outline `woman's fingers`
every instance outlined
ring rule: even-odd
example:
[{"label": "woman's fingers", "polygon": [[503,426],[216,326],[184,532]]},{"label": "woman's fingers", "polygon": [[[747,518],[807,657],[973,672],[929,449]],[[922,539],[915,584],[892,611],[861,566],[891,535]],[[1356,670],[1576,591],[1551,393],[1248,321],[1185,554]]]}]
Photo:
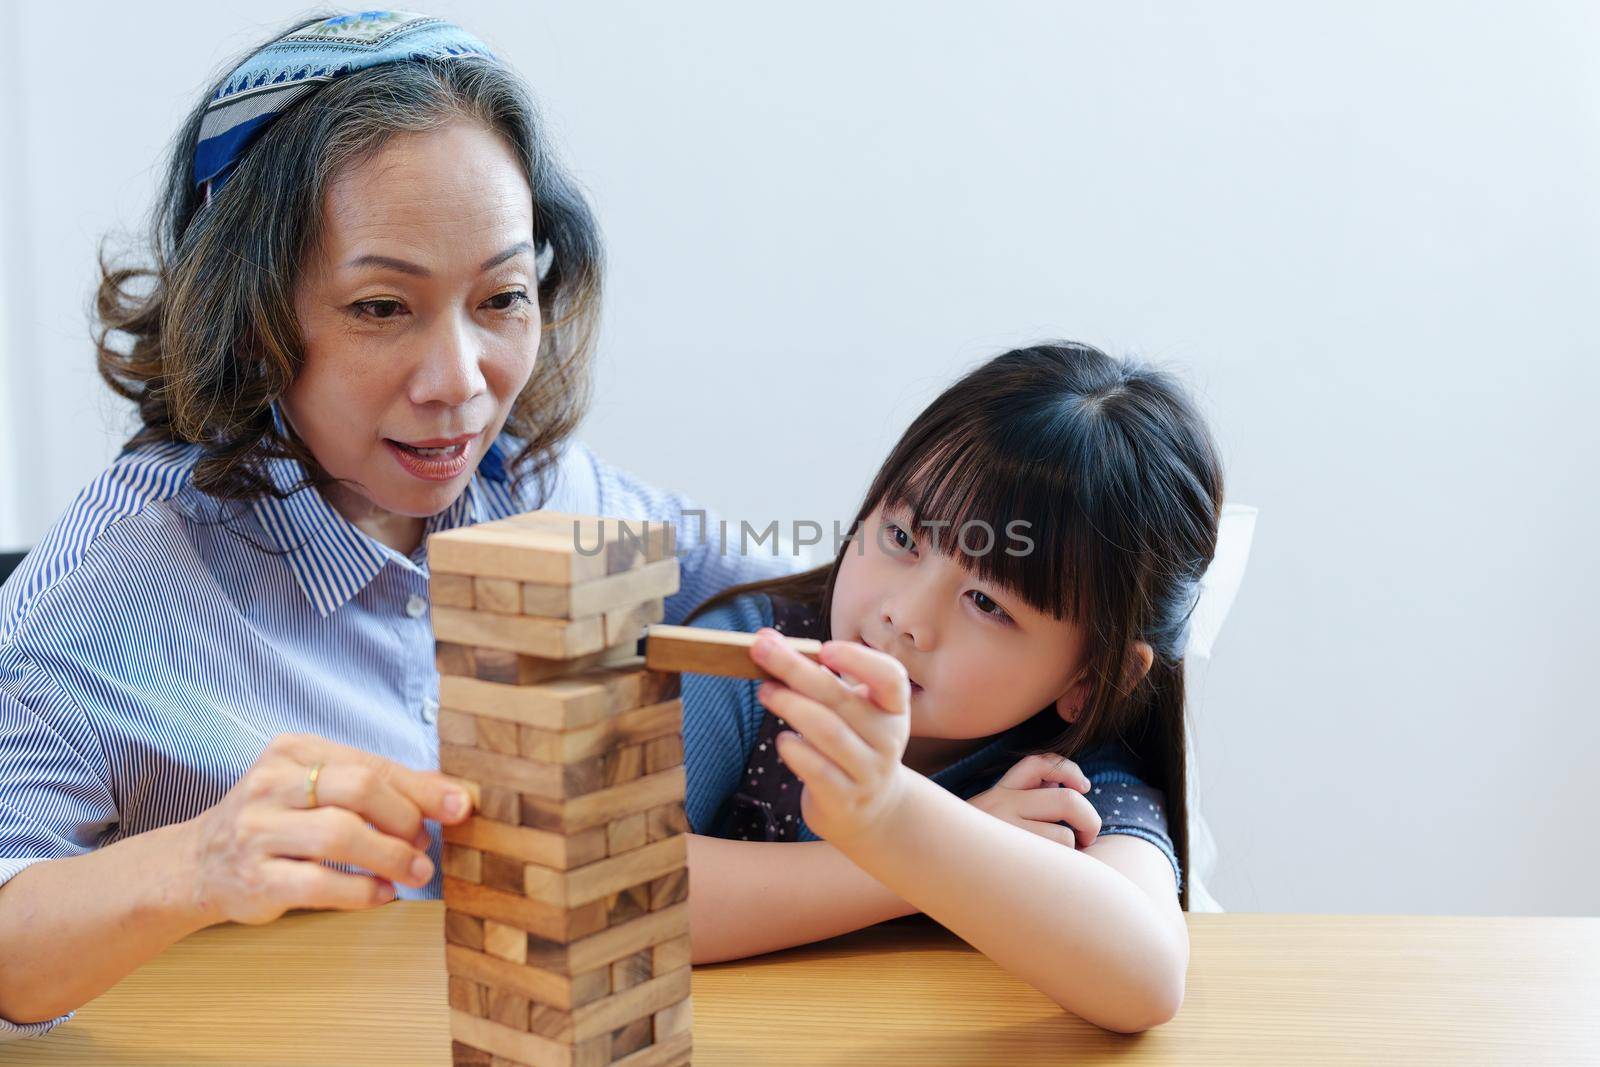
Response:
[{"label": "woman's fingers", "polygon": [[871,781],[870,767],[875,757],[867,742],[837,714],[827,707],[782,684],[768,681],[761,684],[757,691],[758,700],[802,735],[807,743],[822,757],[832,762],[852,782],[863,784]]},{"label": "woman's fingers", "polygon": [[419,887],[428,884],[434,874],[431,858],[404,840],[369,827],[355,812],[340,807],[321,807],[310,811],[289,811],[279,813],[263,843],[271,854],[279,857],[338,862],[364,869],[388,881]]},{"label": "woman's fingers", "polygon": [[[268,750],[308,771],[315,764],[323,764],[318,774],[317,799],[331,801],[323,781],[348,778],[349,797],[368,797],[374,794],[379,783],[386,785],[420,812],[421,817],[449,824],[460,822],[471,813],[471,799],[465,791],[441,774],[414,770],[379,756],[312,735],[286,734],[273,739]],[[290,801],[290,806],[305,807],[304,781],[300,779],[300,796]],[[413,827],[398,835],[409,841],[416,831]],[[375,822],[384,809],[380,806],[379,813],[362,812]]]},{"label": "woman's fingers", "polygon": [[395,888],[381,877],[335,871],[313,862],[277,858],[264,864],[262,872],[271,892],[288,908],[359,910],[389,902],[395,898]]},{"label": "woman's fingers", "polygon": [[1091,788],[1090,782],[1075,762],[1053,753],[1031,755],[1017,762],[998,780],[997,785],[1013,789],[1032,789],[1045,784],[1059,782],[1083,794]]}]

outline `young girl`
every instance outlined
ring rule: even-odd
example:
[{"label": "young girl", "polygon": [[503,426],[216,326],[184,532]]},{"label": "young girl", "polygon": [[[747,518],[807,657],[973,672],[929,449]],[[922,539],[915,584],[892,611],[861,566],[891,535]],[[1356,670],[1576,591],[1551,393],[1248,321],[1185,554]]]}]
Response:
[{"label": "young girl", "polygon": [[1174,380],[1078,344],[1054,343],[1004,353],[953,384],[908,428],[868,490],[849,540],[830,567],[731,589],[698,608],[693,625],[824,639],[820,666],[775,640],[758,641],[751,655],[777,682],[683,676],[695,963],[742,957],[834,935],[920,910],[1068,1009],[1105,1028],[1133,1033],[1172,1018],[1181,1003],[1187,964],[1183,645],[1199,582],[1214,553],[1223,492],[1220,466],[1208,431]]}]

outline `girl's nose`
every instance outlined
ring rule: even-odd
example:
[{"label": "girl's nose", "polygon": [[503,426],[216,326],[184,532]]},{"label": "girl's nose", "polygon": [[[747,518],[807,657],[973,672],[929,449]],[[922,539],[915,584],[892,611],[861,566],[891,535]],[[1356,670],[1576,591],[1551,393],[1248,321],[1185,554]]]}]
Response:
[{"label": "girl's nose", "polygon": [[897,596],[884,601],[881,610],[882,620],[886,627],[919,652],[929,651],[935,644],[935,628],[930,608],[914,590],[901,590]]}]

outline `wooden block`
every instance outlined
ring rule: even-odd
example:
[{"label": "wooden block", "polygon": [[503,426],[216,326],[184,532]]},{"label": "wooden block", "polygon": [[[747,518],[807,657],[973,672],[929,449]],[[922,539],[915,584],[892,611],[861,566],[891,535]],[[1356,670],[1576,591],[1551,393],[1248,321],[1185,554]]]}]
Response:
[{"label": "wooden block", "polygon": [[498,649],[480,648],[446,641],[436,643],[435,660],[440,675],[455,678],[473,678],[509,686],[531,685],[579,672],[625,663],[636,656],[633,645],[610,648],[571,659],[548,659]]},{"label": "wooden block", "polygon": [[624,570],[622,555],[608,551],[587,555],[573,544],[573,537],[551,530],[535,529],[506,520],[498,520],[431,534],[426,541],[430,572],[504,578],[547,584],[571,584],[597,579],[610,573],[610,564]]},{"label": "wooden block", "polygon": [[490,888],[512,893],[521,893],[524,879],[524,864],[517,859],[488,853],[482,853],[482,876],[479,883]]},{"label": "wooden block", "polygon": [[676,544],[675,531],[671,524],[657,520],[592,516],[550,511],[533,511],[510,516],[501,521],[511,526],[553,535],[565,541],[576,552],[599,555],[603,547],[609,574],[674,557]]},{"label": "wooden block", "polygon": [[653,842],[678,833],[686,833],[690,831],[684,804],[680,801],[652,808],[647,815],[647,842]]},{"label": "wooden block", "polygon": [[487,1017],[497,1023],[519,1030],[527,1031],[530,1011],[530,1000],[515,993],[501,988],[487,987]]},{"label": "wooden block", "polygon": [[[685,901],[689,891],[689,874],[687,866],[665,874],[652,880],[650,885],[649,910],[654,911]],[[682,835],[667,840],[684,840]]]},{"label": "wooden block", "polygon": [[647,842],[647,813],[636,813],[611,822],[607,829],[607,853],[612,856],[643,847]]},{"label": "wooden block", "polygon": [[534,966],[518,964],[447,943],[445,952],[447,972],[452,976],[467,979],[487,988],[499,988],[533,1001],[569,1010],[611,995],[611,974],[609,964],[574,976],[563,975]]},{"label": "wooden block", "polygon": [[647,627],[660,622],[664,616],[664,606],[661,600],[653,600],[630,607],[614,609],[600,616],[603,623],[603,644],[609,646],[621,645],[625,642],[637,642],[644,634]]},{"label": "wooden block", "polygon": [[[475,718],[475,737],[471,743],[472,747],[503,755],[515,756],[519,754],[520,742],[519,732],[520,728],[517,724],[485,716]],[[442,732],[440,738],[441,742],[447,741]],[[442,716],[445,709],[441,709]]]},{"label": "wooden block", "polygon": [[516,825],[520,817],[520,795],[514,790],[480,783],[475,796],[474,809],[484,818],[498,823]]},{"label": "wooden block", "polygon": [[662,1042],[658,1041],[634,1053],[612,1061],[609,1067],[687,1067],[691,1063],[692,1043],[692,1033],[682,1032]]},{"label": "wooden block", "polygon": [[444,873],[467,882],[478,883],[482,881],[482,853],[476,850],[445,842],[441,849],[441,866]]},{"label": "wooden block", "polygon": [[524,866],[523,891],[528,898],[559,907],[574,908],[637,885],[648,883],[683,867],[687,860],[687,838],[683,835],[676,836],[568,871],[559,871],[532,865]]},{"label": "wooden block", "polygon": [[485,987],[477,982],[465,977],[450,975],[448,979],[448,1001],[452,1008],[480,1017],[486,1014]]},{"label": "wooden block", "polygon": [[606,929],[608,918],[605,900],[601,899],[573,908],[565,908],[446,876],[443,880],[443,894],[446,907],[480,918],[516,927],[550,941],[568,942]]},{"label": "wooden block", "polygon": [[445,917],[445,936],[447,944],[454,944],[476,951],[482,951],[484,943],[484,920],[447,909]]},{"label": "wooden block", "polygon": [[651,950],[651,972],[654,977],[692,966],[692,943],[689,935],[684,935],[654,946]]},{"label": "wooden block", "polygon": [[563,801],[550,800],[528,793],[521,794],[520,821],[522,825],[557,833],[573,833],[595,827],[602,827],[616,819],[674,801],[682,801],[686,790],[684,767],[677,767]]},{"label": "wooden block", "polygon": [[564,943],[532,936],[528,940],[528,966],[557,975],[577,975],[608,968],[609,964],[635,952],[689,935],[688,904],[679,904],[658,912],[649,912],[631,921],[616,924],[592,935]]},{"label": "wooden block", "polygon": [[[458,1045],[471,1049],[480,1049],[527,1067],[579,1067],[572,1044],[554,1041],[540,1035],[512,1028],[496,1022],[451,1009],[450,1030],[454,1048]],[[483,1067],[488,1067],[488,1061],[484,1061]]]},{"label": "wooden block", "polygon": [[492,1054],[488,1051],[471,1047],[459,1041],[452,1041],[452,1067],[495,1067]]},{"label": "wooden block", "polygon": [[622,1027],[640,1018],[647,1018],[689,996],[691,970],[681,969],[659,978],[655,978],[600,1000],[569,1011],[538,1004],[532,1004],[529,1023],[530,1031],[559,1041],[580,1042]]},{"label": "wooden block", "polygon": [[680,585],[678,562],[674,559],[665,559],[589,582],[566,586],[525,583],[521,584],[521,609],[524,614],[567,619],[596,616],[651,600],[661,600],[678,592]]},{"label": "wooden block", "polygon": [[437,725],[439,739],[443,742],[460,745],[474,746],[478,744],[478,718],[468,713],[441,707]]},{"label": "wooden block", "polygon": [[653,1039],[653,1016],[641,1018],[611,1033],[611,1053],[613,1060],[617,1058],[649,1046]]},{"label": "wooden block", "polygon": [[445,774],[496,787],[516,790],[521,794],[558,802],[592,793],[605,787],[605,756],[564,764],[545,763],[485,750],[441,743],[439,747],[440,770]]},{"label": "wooden block", "polygon": [[608,925],[623,925],[650,913],[650,883],[643,883],[607,895],[604,901]]},{"label": "wooden block", "polygon": [[512,615],[522,615],[522,583],[509,579],[477,577],[470,579],[473,603],[462,606],[482,612]]},{"label": "wooden block", "polygon": [[[755,634],[680,626],[652,625],[646,633],[646,665],[653,669],[755,679],[772,677],[750,659],[750,650],[758,639]],[[815,661],[820,654],[821,642],[810,638],[783,638],[792,648]]]},{"label": "wooden block", "polygon": [[660,1010],[653,1016],[654,1032],[654,1040],[658,1044],[676,1036],[689,1034],[692,1029],[692,999],[687,998]]},{"label": "wooden block", "polygon": [[483,951],[488,955],[510,962],[520,964],[526,962],[527,932],[519,928],[487,919],[484,923],[484,944]]},{"label": "wooden block", "polygon": [[606,642],[603,620],[599,618],[565,620],[519,615],[501,615],[455,608],[437,607],[433,610],[433,629],[437,640],[471,647],[518,653],[549,659],[566,660],[597,652],[614,642]]},{"label": "wooden block", "polygon": [[614,787],[637,780],[645,773],[644,745],[634,744],[614,749],[602,757],[602,776],[604,785]]},{"label": "wooden block", "polygon": [[460,575],[430,574],[429,583],[429,598],[433,607],[451,607],[472,609],[475,603],[473,579]]},{"label": "wooden block", "polygon": [[602,755],[619,747],[651,740],[667,735],[679,735],[683,718],[681,699],[674,699],[625,711],[585,727],[554,731],[524,724],[520,729],[520,754],[529,759],[561,763]]},{"label": "wooden block", "polygon": [[648,980],[652,977],[652,950],[641,950],[611,964],[611,992],[620,992]]},{"label": "wooden block", "polygon": [[656,773],[684,763],[684,747],[681,735],[675,733],[650,740],[644,746],[644,773]]},{"label": "wooden block", "polygon": [[[678,675],[645,670],[642,659],[631,654],[614,664],[556,679],[537,680],[530,683],[500,683],[464,675],[442,674],[440,681],[440,703],[444,708],[510,721],[549,731],[568,731],[595,724],[629,710],[675,700],[678,696]],[[438,649],[458,649],[464,646],[441,644]]]},{"label": "wooden block", "polygon": [[511,825],[479,816],[460,824],[441,828],[444,842],[459,844],[559,870],[580,866],[606,857],[609,852],[607,828],[599,827],[569,835],[558,834],[515,825],[514,811]]}]

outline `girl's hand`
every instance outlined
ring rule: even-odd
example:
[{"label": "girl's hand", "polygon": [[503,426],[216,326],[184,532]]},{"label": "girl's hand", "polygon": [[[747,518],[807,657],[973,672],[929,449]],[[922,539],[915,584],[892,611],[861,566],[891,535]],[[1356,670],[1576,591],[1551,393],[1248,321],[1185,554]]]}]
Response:
[{"label": "girl's hand", "polygon": [[[757,693],[761,703],[799,732],[785,731],[777,738],[778,754],[804,784],[800,809],[807,824],[819,835],[835,844],[867,833],[892,811],[903,792],[902,759],[909,737],[909,678],[903,665],[889,655],[852,642],[830,641],[821,645],[820,666],[788,647],[776,630],[763,628],[750,652],[754,661],[778,680],[763,682]],[[861,680],[853,684],[836,676],[831,670]]]},{"label": "girl's hand", "polygon": [[1085,847],[1094,841],[1101,826],[1101,818],[1086,796],[1091,787],[1089,781],[1075,762],[1055,754],[1037,754],[1026,757],[1017,763],[990,789],[970,799],[970,803],[1017,826],[1071,847]]},{"label": "girl's hand", "polygon": [[[190,836],[193,906],[209,922],[231,921],[254,924],[269,922],[292,908],[360,909],[394,900],[396,882],[416,887],[426,886],[433,876],[424,818],[456,824],[470,813],[470,796],[441,774],[415,771],[372,754],[310,735],[282,734],[273,739],[252,766],[217,804],[184,825]],[[307,807],[309,770],[319,763],[314,808]],[[371,874],[347,873],[324,867],[320,861],[334,861],[362,868]]]}]

